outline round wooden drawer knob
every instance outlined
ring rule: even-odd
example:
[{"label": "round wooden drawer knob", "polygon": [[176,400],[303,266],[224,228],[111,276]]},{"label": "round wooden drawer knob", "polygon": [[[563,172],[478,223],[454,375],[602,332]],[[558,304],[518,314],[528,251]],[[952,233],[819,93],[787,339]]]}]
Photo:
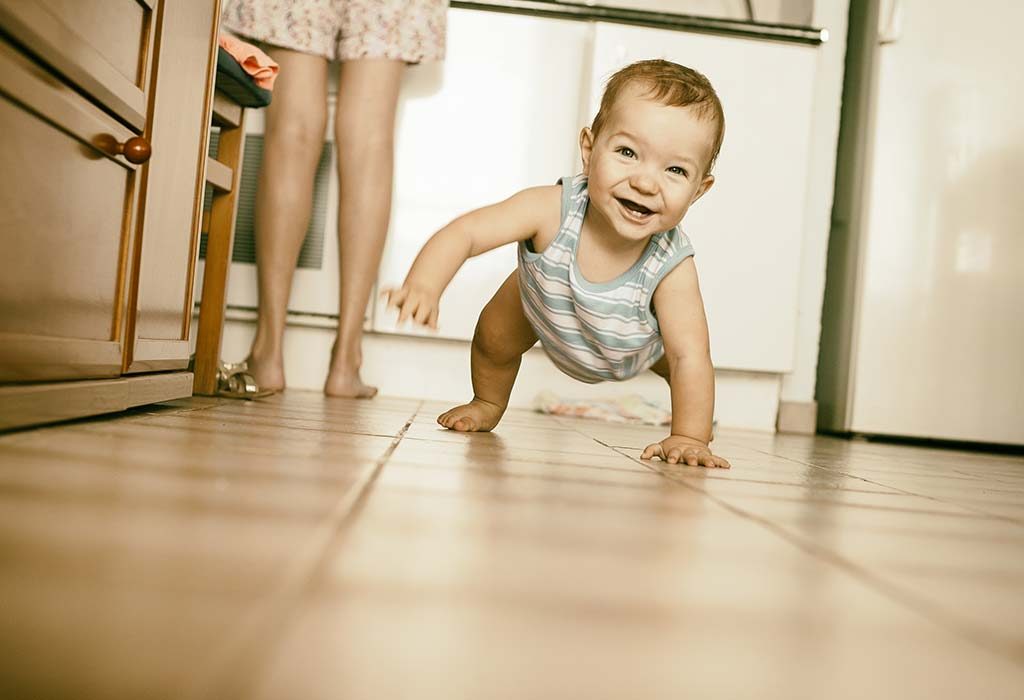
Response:
[{"label": "round wooden drawer knob", "polygon": [[116,144],[116,153],[125,157],[125,159],[134,164],[141,164],[147,162],[153,153],[150,145],[143,137],[136,136],[128,139],[123,143]]}]

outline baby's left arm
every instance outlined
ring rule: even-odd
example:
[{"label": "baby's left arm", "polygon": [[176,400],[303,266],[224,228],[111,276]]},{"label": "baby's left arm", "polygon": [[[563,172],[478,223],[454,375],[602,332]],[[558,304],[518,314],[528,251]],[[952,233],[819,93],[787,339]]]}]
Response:
[{"label": "baby's left arm", "polygon": [[714,375],[711,358],[707,323],[695,266],[692,257],[683,261],[660,282],[654,293],[653,300],[665,349],[665,356],[669,369],[672,409],[671,436],[648,446],[641,455],[642,459],[659,458],[670,463],[684,463],[690,466],[729,467],[729,462],[709,450],[714,406]]}]

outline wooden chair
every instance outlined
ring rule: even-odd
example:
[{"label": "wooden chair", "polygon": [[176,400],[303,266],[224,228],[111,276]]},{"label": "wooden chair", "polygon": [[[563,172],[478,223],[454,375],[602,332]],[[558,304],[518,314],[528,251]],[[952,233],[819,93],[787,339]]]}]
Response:
[{"label": "wooden chair", "polygon": [[218,374],[225,317],[226,295],[233,245],[238,197],[238,190],[244,150],[244,127],[245,109],[225,93],[217,89],[214,96],[212,124],[220,128],[219,144],[216,159],[207,157],[206,179],[213,189],[212,203],[209,215],[205,266],[194,363],[194,395],[214,395],[218,393]]}]

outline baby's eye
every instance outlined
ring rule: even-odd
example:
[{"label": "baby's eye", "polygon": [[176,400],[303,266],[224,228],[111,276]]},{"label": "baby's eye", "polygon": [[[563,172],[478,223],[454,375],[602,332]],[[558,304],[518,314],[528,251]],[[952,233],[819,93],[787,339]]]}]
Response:
[{"label": "baby's eye", "polygon": [[618,148],[617,147],[616,152],[628,158],[634,158],[636,155],[634,151],[630,148],[625,146],[622,146]]},{"label": "baby's eye", "polygon": [[669,172],[677,175],[686,176],[687,174],[685,170],[681,167],[677,166],[672,166],[668,168]]}]

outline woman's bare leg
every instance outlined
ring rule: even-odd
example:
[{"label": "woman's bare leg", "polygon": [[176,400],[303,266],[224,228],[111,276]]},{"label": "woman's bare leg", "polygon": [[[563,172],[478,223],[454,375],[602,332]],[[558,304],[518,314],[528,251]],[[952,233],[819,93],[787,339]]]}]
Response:
[{"label": "woman's bare leg", "polygon": [[668,382],[670,382],[671,372],[667,357],[664,353],[654,364],[650,369],[656,374],[664,379]]},{"label": "woman's bare leg", "polygon": [[258,310],[257,331],[248,357],[251,373],[262,388],[283,389],[285,385],[282,350],[288,302],[295,268],[311,215],[313,182],[324,139],[326,124],[327,62],[325,58],[279,48],[271,48],[268,53],[281,66],[272,101],[267,109],[264,142],[264,159],[258,182],[255,206],[255,233],[258,287]]},{"label": "woman's bare leg", "polygon": [[393,165],[395,115],[404,62],[385,59],[359,59],[341,63],[335,124],[336,149],[340,190],[338,224],[340,285],[338,334],[333,348],[330,369],[324,388],[326,394],[334,396],[369,398],[377,394],[377,389],[362,382],[359,373],[362,361],[361,346],[365,314],[372,288],[376,281],[390,218]]},{"label": "woman's bare leg", "polygon": [[437,422],[447,428],[459,431],[489,431],[495,427],[505,411],[521,362],[522,355],[536,343],[537,337],[523,311],[518,282],[518,271],[513,271],[482,311],[476,327],[471,349],[471,368],[474,397],[470,402],[453,408],[438,417]]}]

